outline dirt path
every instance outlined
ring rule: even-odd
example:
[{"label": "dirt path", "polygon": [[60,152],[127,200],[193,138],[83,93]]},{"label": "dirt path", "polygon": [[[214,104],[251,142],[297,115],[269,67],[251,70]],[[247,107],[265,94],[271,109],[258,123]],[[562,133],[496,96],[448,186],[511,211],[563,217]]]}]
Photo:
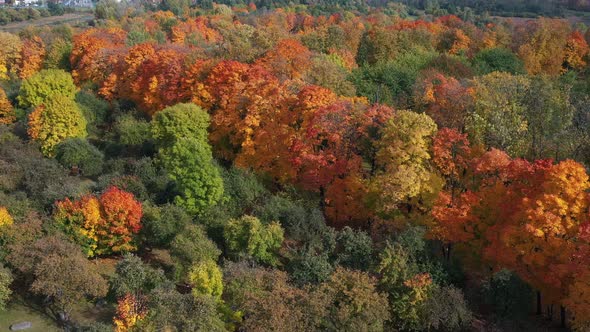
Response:
[{"label": "dirt path", "polygon": [[37,27],[49,25],[57,25],[67,23],[73,26],[78,24],[87,22],[93,19],[94,15],[91,13],[70,13],[60,16],[56,16],[46,17],[35,20],[31,20],[19,22],[13,22],[6,25],[0,25],[0,31],[16,33],[21,30],[27,27],[32,26]]}]

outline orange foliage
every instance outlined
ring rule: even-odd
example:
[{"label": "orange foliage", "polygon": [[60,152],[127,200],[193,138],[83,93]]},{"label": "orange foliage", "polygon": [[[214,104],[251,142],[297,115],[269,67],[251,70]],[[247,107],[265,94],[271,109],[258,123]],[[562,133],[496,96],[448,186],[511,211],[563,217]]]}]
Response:
[{"label": "orange foliage", "polygon": [[311,52],[297,40],[291,39],[286,39],[279,42],[275,48],[269,51],[261,58],[255,62],[275,74],[282,79],[296,79],[301,77],[311,66]]},{"label": "orange foliage", "polygon": [[116,332],[123,332],[132,331],[133,327],[147,315],[148,311],[147,306],[144,299],[135,296],[131,294],[127,294],[119,299],[117,305],[116,314],[113,320]]},{"label": "orange foliage", "polygon": [[0,124],[10,124],[16,121],[16,115],[12,105],[8,99],[4,90],[0,87]]},{"label": "orange foliage", "polygon": [[218,31],[210,27],[208,19],[203,17],[197,17],[197,18],[183,22],[172,27],[170,40],[174,43],[183,45],[188,43],[193,44],[200,42],[215,43],[220,41],[222,37]]},{"label": "orange foliage", "polygon": [[578,31],[573,31],[568,37],[565,49],[564,67],[567,69],[583,69],[586,65],[586,57],[590,51],[590,48],[583,35]]},{"label": "orange foliage", "polygon": [[25,40],[21,49],[21,54],[20,63],[18,71],[18,75],[21,79],[25,79],[31,76],[37,72],[42,69],[44,58],[46,53],[45,46],[43,42],[39,36],[35,36],[30,39]]}]

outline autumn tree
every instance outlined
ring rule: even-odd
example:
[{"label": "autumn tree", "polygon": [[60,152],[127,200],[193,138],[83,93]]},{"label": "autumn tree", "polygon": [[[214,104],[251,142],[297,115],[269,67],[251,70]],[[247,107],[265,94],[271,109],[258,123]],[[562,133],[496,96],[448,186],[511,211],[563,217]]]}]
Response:
[{"label": "autumn tree", "polygon": [[466,127],[472,141],[476,144],[483,144],[488,147],[495,147],[517,156],[524,154],[529,143],[527,134],[528,126],[525,115],[526,111],[526,102],[524,98],[529,90],[531,82],[528,78],[521,76],[516,76],[506,73],[494,73],[476,78],[474,82],[474,95],[475,105],[474,112],[468,117]]},{"label": "autumn tree", "polygon": [[281,79],[295,79],[300,78],[311,65],[311,52],[297,40],[291,39],[286,39],[279,42],[276,46],[256,61],[259,64],[271,71]]},{"label": "autumn tree", "polygon": [[87,195],[78,200],[74,201],[67,199],[56,203],[56,207],[53,217],[55,221],[72,239],[83,247],[87,256],[103,255],[113,253],[132,251],[136,249],[133,236],[138,233],[141,227],[142,206],[140,202],[136,201],[132,194],[114,187],[110,187],[99,197]]},{"label": "autumn tree", "polygon": [[4,90],[4,89],[0,88],[0,124],[10,124],[16,121],[16,115],[13,107],[11,103],[8,99]]},{"label": "autumn tree", "polygon": [[[432,171],[430,164],[431,157],[429,152],[433,136],[437,133],[437,126],[431,118],[424,114],[420,114],[409,111],[398,111],[389,121],[383,129],[382,137],[378,143],[378,150],[376,155],[377,167],[377,172],[372,180],[371,189],[376,209],[381,213],[392,214],[415,198],[425,195],[436,193],[440,188],[440,182]],[[407,213],[412,209],[407,205]]]},{"label": "autumn tree", "polygon": [[590,48],[583,35],[578,31],[574,31],[568,36],[565,48],[565,54],[563,66],[565,70],[569,69],[573,69],[578,70],[582,69],[586,66],[586,62],[585,58],[588,54],[590,52]]},{"label": "autumn tree", "polygon": [[0,52],[0,79],[4,80],[9,78],[10,75],[15,75],[17,72],[18,66],[20,59],[22,46],[22,42],[18,36],[10,33],[4,32],[0,32],[0,42],[3,46]]},{"label": "autumn tree", "polygon": [[197,263],[191,267],[188,277],[189,281],[193,288],[192,292],[195,297],[203,295],[209,295],[216,299],[220,298],[223,292],[222,272],[214,260],[205,260]]},{"label": "autumn tree", "polygon": [[144,298],[137,297],[131,294],[126,294],[126,295],[118,299],[117,303],[116,314],[113,320],[116,332],[125,332],[132,331],[135,326],[143,319],[145,318],[148,312]]},{"label": "autumn tree", "polygon": [[524,62],[527,72],[532,75],[543,73],[551,75],[557,75],[561,73],[565,55],[566,45],[568,41],[568,36],[570,32],[569,24],[564,20],[541,18],[541,19],[527,22],[527,24],[522,26],[520,31],[515,32],[522,40],[517,52]]},{"label": "autumn tree", "polygon": [[56,146],[60,143],[69,138],[85,137],[87,135],[86,128],[86,121],[75,101],[64,95],[53,95],[38,105],[28,117],[28,133],[31,138],[40,143],[43,154],[47,156],[54,155]]},{"label": "autumn tree", "polygon": [[26,79],[31,76],[37,72],[42,68],[46,52],[45,48],[45,44],[39,36],[35,36],[25,40],[21,49],[21,53],[19,66],[18,71],[18,76],[22,79]]}]

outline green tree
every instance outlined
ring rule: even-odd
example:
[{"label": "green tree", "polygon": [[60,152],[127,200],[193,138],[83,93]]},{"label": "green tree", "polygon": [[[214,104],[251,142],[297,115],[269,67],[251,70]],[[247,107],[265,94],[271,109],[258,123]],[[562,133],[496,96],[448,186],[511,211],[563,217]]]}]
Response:
[{"label": "green tree", "polygon": [[228,250],[236,255],[245,254],[255,258],[261,262],[272,265],[278,264],[277,253],[282,244],[284,236],[283,228],[276,222],[272,222],[264,226],[257,217],[249,216],[243,216],[243,217],[230,220],[226,225],[224,231],[224,236]]},{"label": "green tree", "polygon": [[171,146],[160,148],[158,156],[159,160],[169,176],[174,181],[176,189],[179,194],[174,199],[176,204],[186,209],[190,214],[197,215],[201,213],[209,207],[219,202],[223,194],[223,182],[218,168],[214,163],[211,149],[207,142],[193,138],[182,138],[175,142]]},{"label": "green tree", "polygon": [[377,291],[376,286],[376,280],[363,272],[345,269],[338,267],[329,280],[320,286],[318,292],[324,296],[329,300],[327,314],[323,322],[322,330],[329,331],[384,331],[385,323],[389,318],[389,308],[386,295]]},{"label": "green tree", "polygon": [[144,214],[142,220],[143,227],[141,231],[145,242],[151,245],[165,247],[169,246],[175,236],[181,232],[191,221],[191,217],[181,208],[177,206],[168,204],[167,205],[159,206],[144,204]]},{"label": "green tree", "polygon": [[185,280],[190,268],[197,263],[207,261],[216,261],[221,253],[221,252],[213,242],[208,238],[201,227],[193,225],[189,225],[184,231],[176,235],[170,246],[170,253],[174,262],[175,268],[175,273],[178,280]]},{"label": "green tree", "polygon": [[65,167],[70,169],[74,167],[78,168],[82,174],[89,176],[94,176],[101,173],[103,166],[103,160],[104,156],[103,153],[85,139],[77,138],[69,139],[56,146],[56,159]]},{"label": "green tree", "polygon": [[530,88],[531,83],[529,79],[523,76],[515,76],[511,74],[497,72],[485,76],[477,77],[474,81],[474,90],[475,110],[466,120],[467,131],[470,135],[470,140],[476,144],[483,144],[488,147],[495,147],[503,150],[514,156],[522,156],[529,145],[529,139],[527,134],[528,126],[525,116],[527,107],[525,99]]},{"label": "green tree", "polygon": [[515,54],[510,50],[503,48],[493,48],[489,49],[485,49],[476,54],[472,61],[475,68],[480,75],[485,75],[494,72],[504,72],[516,75],[517,74],[525,74],[526,72],[523,61]]},{"label": "green tree", "polygon": [[58,95],[62,95],[67,99],[74,100],[77,90],[71,75],[63,70],[53,69],[48,69],[40,71],[24,81],[21,86],[19,94],[17,98],[20,106],[23,107],[35,107],[45,103],[54,96]]},{"label": "green tree", "polygon": [[152,136],[159,146],[168,146],[172,145],[181,138],[193,138],[202,142],[206,142],[208,138],[208,134],[207,130],[210,124],[209,115],[197,105],[188,103],[184,103],[168,107],[161,111],[157,112],[151,122],[151,128]]},{"label": "green tree", "polygon": [[10,298],[12,294],[12,290],[10,288],[13,278],[12,274],[10,270],[0,265],[0,311],[3,311],[6,307],[6,305]]},{"label": "green tree", "polygon": [[362,270],[366,270],[371,266],[373,251],[373,243],[371,238],[365,231],[356,231],[347,226],[342,229],[337,235],[336,262],[340,265],[353,269]]},{"label": "green tree", "polygon": [[162,270],[156,270],[145,263],[138,257],[132,254],[126,254],[121,261],[117,262],[115,274],[110,280],[110,288],[114,295],[118,298],[125,296],[125,294],[132,294],[137,298],[146,295],[163,284],[166,279]]}]

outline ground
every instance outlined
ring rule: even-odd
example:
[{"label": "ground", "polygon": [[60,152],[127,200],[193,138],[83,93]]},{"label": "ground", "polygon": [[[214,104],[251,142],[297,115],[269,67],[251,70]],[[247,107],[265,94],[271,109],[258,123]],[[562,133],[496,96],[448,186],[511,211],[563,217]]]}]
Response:
[{"label": "ground", "polygon": [[44,313],[38,311],[34,308],[28,307],[21,303],[11,303],[5,311],[0,311],[0,331],[9,331],[9,327],[13,324],[25,321],[30,321],[32,324],[32,328],[26,330],[29,332],[56,332],[61,331],[55,323],[49,318],[44,315]]},{"label": "ground", "polygon": [[19,22],[13,22],[6,25],[0,25],[0,31],[10,32],[13,33],[17,33],[21,30],[28,27],[36,27],[56,25],[65,24],[69,24],[73,26],[90,21],[95,18],[92,12],[84,12],[82,13],[71,13],[65,14],[61,16],[56,16],[46,17],[35,20],[30,20]]}]

